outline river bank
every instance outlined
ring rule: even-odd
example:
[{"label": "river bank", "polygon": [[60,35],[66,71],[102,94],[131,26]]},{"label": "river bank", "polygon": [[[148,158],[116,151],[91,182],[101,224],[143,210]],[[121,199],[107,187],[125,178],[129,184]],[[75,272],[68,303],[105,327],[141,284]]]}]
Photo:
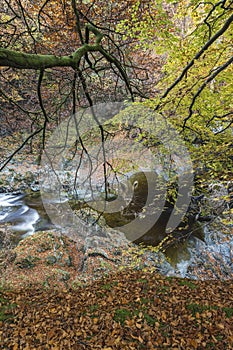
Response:
[{"label": "river bank", "polygon": [[[196,280],[229,280],[233,279],[232,266],[233,241],[224,237],[216,242],[216,235],[213,241],[208,243],[191,241],[179,247],[174,247],[170,254],[173,260],[169,259],[169,256],[161,252],[156,252],[131,244],[119,237],[118,233],[112,230],[107,237],[90,237],[86,240],[79,238],[76,232],[63,233],[58,230],[49,230],[35,233],[23,239],[16,247],[3,249],[0,253],[1,284],[10,287],[17,286],[26,287],[30,285],[45,287],[72,287],[76,285],[90,283],[110,273],[132,269],[136,271],[144,271],[148,269],[152,272],[163,276],[185,278]],[[11,233],[7,232],[8,238]]]},{"label": "river bank", "polygon": [[[66,284],[71,285],[77,281],[85,281],[97,279],[103,274],[129,267],[140,270],[148,267],[160,275],[182,277],[201,280],[210,279],[232,279],[233,273],[233,236],[230,212],[226,212],[221,216],[217,216],[210,222],[200,222],[197,230],[201,231],[201,235],[190,234],[187,240],[176,245],[163,252],[152,251],[130,243],[125,238],[123,234],[112,229],[98,231],[96,227],[90,228],[88,236],[82,237],[79,233],[79,226],[75,230],[68,227],[59,228],[52,225],[46,217],[46,213],[38,196],[38,185],[39,167],[34,166],[19,166],[19,162],[7,167],[1,178],[1,192],[0,196],[5,197],[5,204],[1,204],[2,211],[0,217],[2,223],[0,228],[1,242],[5,241],[5,251],[1,250],[1,268],[6,282],[11,284],[10,275],[13,284],[34,284],[37,280],[41,284]],[[72,266],[68,266],[61,260],[65,255],[69,261],[73,261]],[[214,201],[215,208],[223,204],[220,196],[220,202]],[[5,218],[6,214],[14,215],[15,220]],[[46,247],[46,254],[39,249],[41,244]],[[15,246],[14,242],[18,242],[23,237],[19,245]],[[59,241],[66,241],[64,246]],[[10,244],[9,237],[13,239]]]}]

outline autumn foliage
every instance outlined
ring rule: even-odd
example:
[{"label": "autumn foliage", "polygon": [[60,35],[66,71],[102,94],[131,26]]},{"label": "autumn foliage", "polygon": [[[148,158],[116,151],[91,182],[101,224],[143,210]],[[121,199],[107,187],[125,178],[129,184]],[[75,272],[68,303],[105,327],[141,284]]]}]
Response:
[{"label": "autumn foliage", "polygon": [[126,270],[128,271],[110,275],[92,284],[67,290],[31,289],[5,291],[0,294],[1,306],[5,311],[6,320],[0,324],[1,349],[95,349],[107,350],[122,349],[201,349],[208,349],[231,350],[233,345],[233,330],[232,326],[233,312],[232,306],[233,294],[232,282],[202,282],[163,277],[147,272]]},{"label": "autumn foliage", "polygon": [[[169,0],[163,1],[66,0],[1,0],[0,13],[1,40],[0,57],[0,103],[0,135],[2,139],[0,153],[0,171],[6,168],[19,152],[31,152],[38,163],[51,131],[62,121],[82,108],[86,108],[101,102],[124,101],[142,103],[159,113],[176,128],[186,144],[193,161],[197,195],[208,190],[208,184],[218,180],[229,185],[232,180],[232,125],[233,121],[232,88],[232,1]],[[152,272],[126,269],[125,271],[112,274],[90,284],[61,289],[41,287],[20,288],[15,285],[9,289],[0,291],[0,349],[24,350],[43,349],[99,349],[103,350],[140,349],[210,349],[229,350],[233,348],[233,281],[192,281],[162,277]],[[232,213],[232,193],[226,197],[228,213]]]}]

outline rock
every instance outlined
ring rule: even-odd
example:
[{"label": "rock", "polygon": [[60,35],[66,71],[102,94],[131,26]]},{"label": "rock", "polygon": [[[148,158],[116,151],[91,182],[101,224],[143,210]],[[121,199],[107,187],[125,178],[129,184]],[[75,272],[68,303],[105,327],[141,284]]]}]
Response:
[{"label": "rock", "polygon": [[69,267],[73,266],[72,259],[71,255],[70,257],[69,255],[68,258],[64,260],[65,264]]},{"label": "rock", "polygon": [[229,195],[229,184],[228,184],[218,181],[215,182],[208,185],[208,193],[203,202],[203,207],[204,211],[210,215],[212,215],[216,216],[221,214],[227,206],[227,199]]},{"label": "rock", "polygon": [[64,281],[64,282],[69,280],[70,279],[70,275],[69,272],[68,272],[64,270],[57,269],[57,272],[58,280],[63,281]]},{"label": "rock", "polygon": [[15,265],[20,268],[23,269],[31,269],[36,266],[35,262],[41,259],[37,258],[39,257],[35,257],[28,255],[30,256],[28,256],[24,258],[18,259],[20,260],[15,261]]},{"label": "rock", "polygon": [[57,258],[54,256],[49,256],[51,255],[47,256],[46,261],[47,265],[53,265],[57,262]]},{"label": "rock", "polygon": [[41,242],[41,243],[37,249],[37,250],[39,253],[44,252],[48,250],[51,250],[52,248],[51,243],[49,242]]}]

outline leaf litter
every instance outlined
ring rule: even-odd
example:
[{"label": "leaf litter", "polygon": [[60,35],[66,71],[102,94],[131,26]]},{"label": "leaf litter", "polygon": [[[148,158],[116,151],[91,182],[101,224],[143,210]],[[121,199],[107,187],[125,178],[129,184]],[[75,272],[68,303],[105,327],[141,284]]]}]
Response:
[{"label": "leaf litter", "polygon": [[25,350],[44,349],[94,349],[108,350],[123,349],[210,349],[229,350],[233,348],[233,280],[223,281],[218,280],[200,281],[192,281],[171,277],[163,277],[153,272],[130,269],[122,271],[111,273],[97,280],[79,286],[64,288],[59,287],[49,288],[35,286],[21,288],[1,289],[0,294],[0,302],[2,313],[5,317],[0,318],[0,349],[21,349]]}]

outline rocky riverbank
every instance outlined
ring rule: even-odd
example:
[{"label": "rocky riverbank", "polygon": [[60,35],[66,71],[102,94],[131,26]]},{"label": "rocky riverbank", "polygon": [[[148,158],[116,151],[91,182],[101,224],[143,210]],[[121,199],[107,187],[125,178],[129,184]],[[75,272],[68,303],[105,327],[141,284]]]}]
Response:
[{"label": "rocky riverbank", "polygon": [[[10,237],[14,240],[16,236],[9,225],[5,223],[0,229],[1,243],[2,248],[0,266],[3,278],[6,283],[27,284],[66,284],[80,283],[98,278],[104,274],[129,267],[141,270],[148,267],[152,270],[163,275],[185,277],[195,279],[231,279],[233,275],[233,253],[232,210],[229,203],[225,206],[226,202],[225,198],[226,194],[221,186],[214,185],[211,194],[206,200],[203,212],[207,209],[210,214],[210,222],[202,222],[202,237],[198,238],[191,235],[186,241],[173,246],[163,253],[147,249],[128,243],[123,234],[110,228],[99,231],[93,226],[86,237],[79,236],[79,228],[74,229],[67,226],[62,229],[57,228],[51,231],[38,232],[22,240],[17,247],[11,245]],[[25,167],[18,162],[6,168],[1,177],[1,192],[21,191],[30,192],[38,190],[39,167],[34,165]]]},{"label": "rocky riverbank", "polygon": [[[19,286],[36,285],[53,287],[58,286],[71,286],[88,283],[106,274],[127,269],[142,270],[147,269],[165,276],[184,277],[199,280],[213,279],[228,280],[233,278],[233,266],[232,262],[233,250],[233,242],[232,235],[218,235],[212,226],[209,237],[212,235],[212,241],[208,243],[198,240],[191,241],[179,248],[178,263],[174,265],[166,254],[147,249],[128,243],[124,238],[119,236],[119,232],[112,230],[104,237],[95,236],[89,237],[85,240],[81,239],[76,232],[63,233],[57,230],[38,232],[25,238],[15,247],[2,249],[0,253],[0,264],[2,283],[9,286]],[[176,246],[170,254],[174,257]],[[210,225],[205,229],[210,231]],[[0,235],[4,234],[1,230]]]}]

